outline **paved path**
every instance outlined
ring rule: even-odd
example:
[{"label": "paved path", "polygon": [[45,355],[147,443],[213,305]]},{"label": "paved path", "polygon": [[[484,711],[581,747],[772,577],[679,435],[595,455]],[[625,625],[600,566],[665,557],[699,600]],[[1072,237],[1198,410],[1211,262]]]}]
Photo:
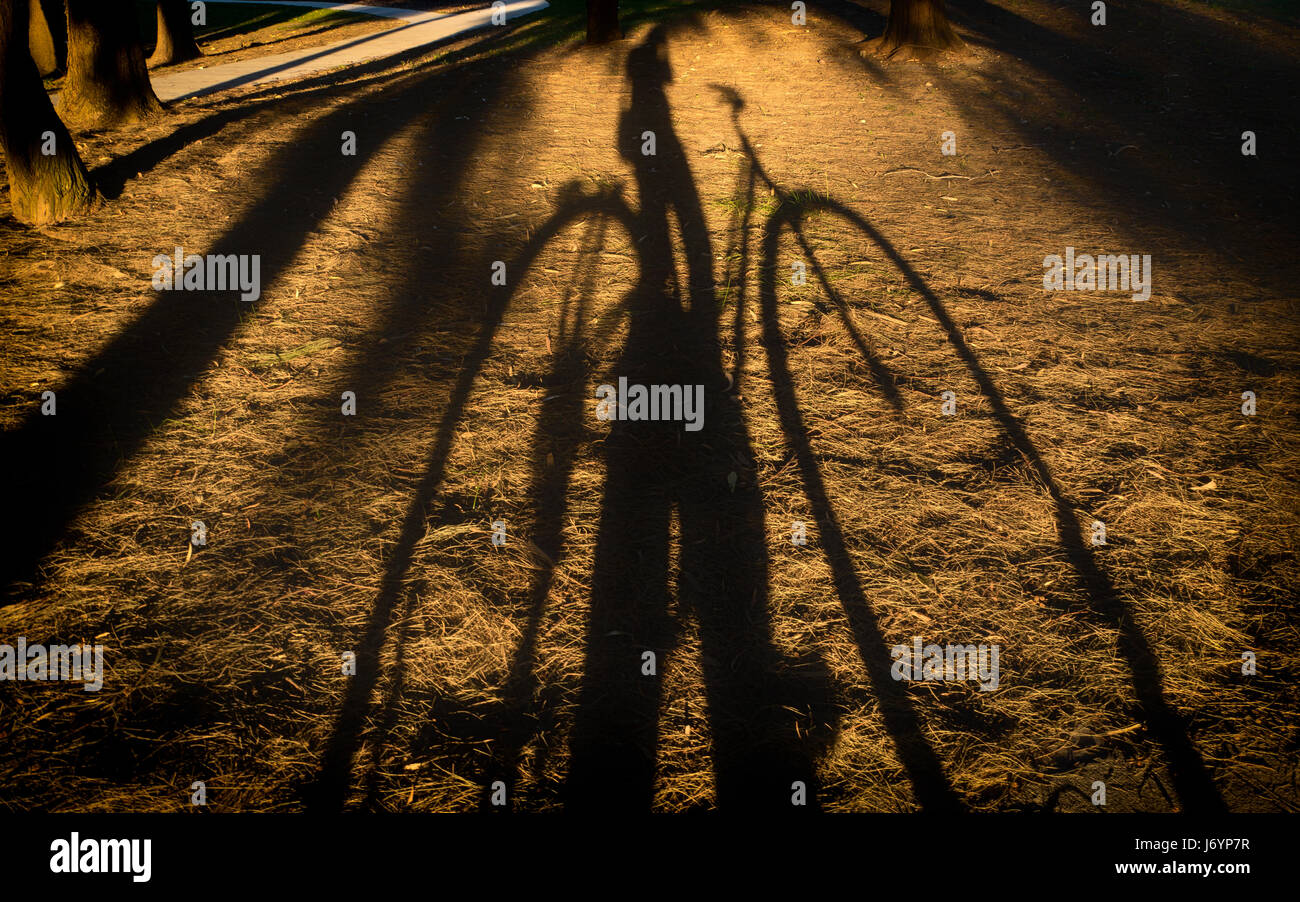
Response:
[{"label": "paved path", "polygon": [[[345,3],[285,2],[278,5],[349,9],[402,19],[401,23],[383,32],[326,46],[275,54],[203,68],[152,76],[153,88],[162,101],[178,100],[248,85],[298,78],[321,71],[393,56],[479,28],[491,27],[492,7],[449,15],[444,12],[404,10]],[[507,21],[549,7],[545,0],[517,0],[504,5]]]},{"label": "paved path", "polygon": [[[429,15],[430,11],[378,6],[357,3],[337,2],[321,2],[321,0],[208,0],[225,5],[270,5],[358,12],[380,17],[407,18]],[[448,15],[446,12],[439,15]]]}]

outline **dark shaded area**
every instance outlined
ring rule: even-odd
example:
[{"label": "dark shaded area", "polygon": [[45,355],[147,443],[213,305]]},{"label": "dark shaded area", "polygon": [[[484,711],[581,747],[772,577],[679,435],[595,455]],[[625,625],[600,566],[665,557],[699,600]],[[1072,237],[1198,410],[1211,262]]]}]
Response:
[{"label": "dark shaded area", "polygon": [[[45,417],[36,409],[19,428],[0,436],[0,455],[15,472],[31,475],[13,485],[11,511],[22,513],[23,522],[0,565],[0,585],[5,586],[5,604],[25,598],[41,562],[83,505],[106,487],[121,463],[135,453],[158,424],[173,416],[177,406],[238,328],[242,318],[261,303],[239,301],[237,292],[160,292],[157,301],[58,389],[58,416]],[[355,93],[359,98],[308,126],[266,171],[280,174],[269,181],[265,195],[210,248],[185,248],[185,253],[259,254],[263,296],[376,149],[415,118],[428,115],[430,97],[445,101],[472,86],[483,97],[494,98],[509,76],[490,58],[408,77],[377,95],[364,93],[365,83],[314,95],[322,99]],[[271,99],[256,105],[217,113],[142,147],[101,171],[108,190],[119,193],[128,173],[152,166],[191,143],[277,104]],[[428,146],[455,149],[439,158],[440,182],[427,190],[450,191],[477,138],[468,125],[452,121]],[[339,134],[355,127],[363,112],[369,117],[355,157],[339,156]],[[539,30],[522,52],[548,44],[565,23],[558,22],[550,29]],[[58,480],[44,480],[42,473],[60,473]],[[173,253],[174,247],[158,247],[158,253]]]},{"label": "dark shaded area", "polygon": [[[1150,0],[1136,0],[1109,7],[1107,26],[1090,26],[1087,5],[1060,9],[1061,23],[1084,23],[1085,40],[1077,40],[986,0],[949,0],[950,15],[971,41],[1024,61],[1043,81],[1019,83],[999,68],[980,72],[974,80],[948,79],[946,86],[963,116],[974,122],[1004,123],[1012,133],[1006,140],[1036,144],[1060,163],[1066,179],[1087,184],[1087,202],[1112,207],[1133,236],[1146,224],[1174,231],[1209,251],[1224,253],[1263,280],[1289,287],[1295,276],[1295,262],[1278,249],[1294,246],[1298,237],[1296,168],[1300,163],[1300,130],[1292,113],[1293,86],[1300,77],[1300,64],[1238,30],[1186,8]],[[1258,156],[1243,156],[1241,134],[1249,129],[1257,134]]]}]

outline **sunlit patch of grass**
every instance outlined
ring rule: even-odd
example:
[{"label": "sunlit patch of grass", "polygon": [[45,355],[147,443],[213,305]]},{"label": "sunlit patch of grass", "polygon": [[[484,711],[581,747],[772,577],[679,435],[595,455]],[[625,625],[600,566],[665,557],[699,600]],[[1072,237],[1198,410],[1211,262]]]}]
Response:
[{"label": "sunlit patch of grass", "polygon": [[747,215],[757,214],[761,217],[766,218],[776,211],[780,205],[779,201],[768,195],[760,196],[735,196],[723,198],[715,201],[718,206],[740,217]]},{"label": "sunlit patch of grass", "polygon": [[[361,13],[329,9],[310,9],[269,4],[248,5],[220,4],[214,3],[207,6],[205,24],[194,26],[195,37],[201,43],[245,35],[264,29],[271,29],[278,32],[290,31],[323,25],[340,26],[376,21],[376,17]],[[152,45],[156,28],[156,4],[150,0],[137,0],[136,13],[141,35],[147,47]]]}]

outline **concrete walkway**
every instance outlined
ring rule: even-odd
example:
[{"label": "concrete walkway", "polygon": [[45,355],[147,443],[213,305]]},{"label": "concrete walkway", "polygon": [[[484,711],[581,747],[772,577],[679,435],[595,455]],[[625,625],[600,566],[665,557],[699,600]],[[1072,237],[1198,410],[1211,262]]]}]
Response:
[{"label": "concrete walkway", "polygon": [[[222,5],[268,5],[357,12],[379,17],[406,18],[429,15],[429,11],[377,6],[358,3],[336,2],[322,2],[322,0],[207,0]],[[446,12],[439,15],[448,15]]]},{"label": "concrete walkway", "polygon": [[[442,12],[402,10],[345,3],[285,2],[278,5],[349,9],[401,19],[401,24],[379,33],[331,45],[270,55],[203,68],[151,76],[154,90],[162,101],[179,100],[249,85],[300,78],[317,72],[394,56],[473,30],[492,26],[492,7],[449,15]],[[518,0],[504,4],[507,21],[549,7],[544,0]]]}]

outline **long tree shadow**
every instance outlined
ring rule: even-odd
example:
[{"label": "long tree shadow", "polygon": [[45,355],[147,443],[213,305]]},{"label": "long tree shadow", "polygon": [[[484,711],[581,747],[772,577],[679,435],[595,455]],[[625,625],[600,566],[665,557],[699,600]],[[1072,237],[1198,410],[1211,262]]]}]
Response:
[{"label": "long tree shadow", "polygon": [[[376,151],[417,117],[431,115],[430,100],[449,105],[471,88],[487,99],[503,97],[517,85],[500,59],[485,59],[450,68],[404,76],[383,91],[350,101],[302,129],[291,143],[262,168],[270,183],[262,197],[223,235],[203,250],[213,255],[259,255],[262,298],[250,303],[239,300],[235,292],[166,291],[57,389],[58,416],[43,416],[36,410],[18,427],[0,436],[0,454],[22,478],[11,487],[12,536],[0,570],[5,605],[24,599],[45,555],[54,547],[81,508],[107,487],[120,467],[140,450],[158,425],[170,417],[249,316],[266,303],[266,293],[286,271],[309,234],[322,222]],[[435,136],[442,150],[438,191],[451,197],[480,140],[480,129],[468,122],[454,122]],[[165,154],[242,114],[238,112],[196,124],[174,139],[165,139],[143,154]],[[338,135],[356,125],[363,110],[368,116],[356,156],[340,156]],[[527,53],[556,35],[543,29],[518,50]]]},{"label": "long tree shadow", "polygon": [[[1062,179],[1086,186],[1090,203],[1102,197],[1109,207],[1179,233],[1206,246],[1230,250],[1252,264],[1257,275],[1287,283],[1290,259],[1278,260],[1276,249],[1295,237],[1297,133],[1290,97],[1298,68],[1295,60],[1227,25],[1171,3],[1134,0],[1111,12],[1111,25],[1086,28],[1086,40],[1052,29],[1030,17],[986,0],[954,0],[948,5],[955,21],[988,46],[1019,59],[1034,71],[1022,85],[995,78],[1002,70],[977,71],[975,79],[949,81],[953,99],[969,121],[996,124],[1043,148],[1063,169]],[[1241,153],[1242,131],[1252,130],[1270,147],[1252,158]],[[1084,25],[1089,10],[1080,7],[1074,13]]]},{"label": "long tree shadow", "polygon": [[[738,406],[722,393],[726,385],[721,362],[711,241],[690,168],[674,128],[664,86],[671,79],[664,26],[656,26],[628,56],[627,71],[633,95],[619,126],[619,147],[634,169],[640,205],[635,217],[642,263],[638,284],[626,301],[630,328],[615,373],[632,384],[704,387],[704,421],[700,432],[684,431],[682,422],[614,420],[605,444],[607,474],[596,548],[583,680],[570,740],[565,802],[572,811],[646,811],[653,801],[663,683],[668,657],[679,641],[676,619],[691,613],[698,621],[718,808],[790,810],[793,786],[803,782],[814,810],[817,798],[812,742],[799,736],[789,710],[813,710],[820,736],[831,733],[828,677],[820,660],[785,661],[773,644],[768,606],[768,556],[761,494],[752,476],[753,452]],[[669,577],[674,509],[679,527],[677,594],[681,605],[675,619]],[[674,262],[673,221],[680,232],[686,267],[685,280]],[[642,151],[651,131],[656,153]]]},{"label": "long tree shadow", "polygon": [[825,545],[835,581],[885,717],[923,806],[948,807],[953,801],[935,755],[920,738],[918,720],[903,685],[892,678],[882,632],[860,587],[797,401],[785,340],[777,315],[776,280],[779,238],[785,228],[791,229],[818,278],[832,300],[886,396],[896,399],[895,378],[864,346],[846,304],[833,289],[803,232],[803,219],[812,212],[827,212],[841,218],[874,243],[925,301],[986,398],[1006,436],[1033,469],[1053,500],[1058,538],[1088,600],[1090,610],[1119,632],[1118,648],[1128,667],[1145,723],[1164,752],[1179,797],[1187,811],[1217,812],[1227,810],[1186,730],[1185,722],[1165,701],[1159,662],[1127,604],[1117,593],[1108,575],[1099,567],[1083,537],[1076,506],[1063,491],[1018,419],[1011,413],[1001,392],[983,367],[936,294],[892,244],[862,216],[836,200],[807,191],[788,192],[767,176],[738,120],[744,102],[730,88],[723,91],[731,102],[733,121],[750,163],[782,202],[764,227],[760,274],[760,295],[764,340],[782,428],[793,449]]}]

